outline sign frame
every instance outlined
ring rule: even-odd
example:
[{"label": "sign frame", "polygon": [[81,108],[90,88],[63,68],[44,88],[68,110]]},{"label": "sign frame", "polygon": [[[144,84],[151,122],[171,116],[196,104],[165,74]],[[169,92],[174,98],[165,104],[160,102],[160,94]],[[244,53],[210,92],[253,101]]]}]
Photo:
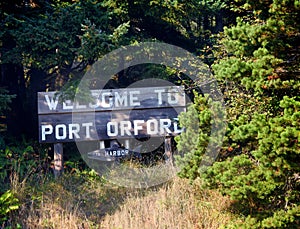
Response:
[{"label": "sign frame", "polygon": [[[131,88],[118,89],[90,90],[99,105],[92,107],[86,104],[80,104],[69,101],[60,101],[59,97],[56,97],[56,92],[38,92],[38,111],[39,143],[60,143],[78,141],[97,141],[123,138],[133,138],[171,136],[175,136],[181,132],[177,122],[178,114],[186,110],[186,100],[183,86],[165,86],[163,87]],[[111,94],[120,96],[111,103],[112,99]],[[120,97],[123,102],[121,105],[120,101]],[[117,101],[119,106],[114,105]],[[99,102],[99,98],[104,100]]]}]

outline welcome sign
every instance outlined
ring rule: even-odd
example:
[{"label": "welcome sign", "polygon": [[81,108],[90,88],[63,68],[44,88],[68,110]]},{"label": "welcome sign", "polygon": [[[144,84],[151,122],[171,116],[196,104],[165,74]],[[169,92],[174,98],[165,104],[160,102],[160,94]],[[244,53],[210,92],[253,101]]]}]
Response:
[{"label": "welcome sign", "polygon": [[91,101],[84,103],[73,102],[69,100],[61,101],[59,97],[55,96],[55,92],[38,92],[38,99],[39,131],[39,141],[42,143],[54,143],[61,142],[102,140],[124,138],[139,138],[157,136],[173,136],[178,134],[182,131],[177,122],[178,114],[185,111],[186,100],[183,86],[166,86],[164,87],[130,88],[116,89],[94,90],[90,90]]}]

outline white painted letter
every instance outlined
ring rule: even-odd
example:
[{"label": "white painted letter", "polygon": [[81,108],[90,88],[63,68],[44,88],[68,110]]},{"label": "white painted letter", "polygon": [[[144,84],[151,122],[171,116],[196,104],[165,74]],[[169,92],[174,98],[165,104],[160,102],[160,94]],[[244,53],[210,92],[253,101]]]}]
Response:
[{"label": "white painted letter", "polygon": [[58,98],[56,98],[55,102],[52,96],[50,101],[50,99],[48,95],[45,95],[45,98],[48,106],[50,110],[55,110],[57,106],[58,102]]},{"label": "white painted letter", "polygon": [[76,109],[85,109],[88,107],[86,105],[82,105],[78,103],[80,102],[77,102],[76,105]]},{"label": "white painted letter", "polygon": [[143,124],[144,122],[144,120],[136,120],[132,121],[134,122],[134,135],[138,135],[138,130],[143,130],[143,126],[139,126],[139,124]]},{"label": "white painted letter", "polygon": [[120,124],[120,132],[121,136],[125,136],[125,132],[128,136],[131,136],[131,132],[130,131],[132,128],[131,122],[129,121],[121,121]]},{"label": "white painted letter", "polygon": [[82,126],[86,128],[86,138],[90,138],[90,127],[93,126],[93,123],[91,122],[87,123],[82,123]]},{"label": "white painted letter", "polygon": [[[118,134],[118,123],[116,122],[108,122],[107,125],[107,135],[111,137],[117,136]],[[113,132],[112,130],[113,128]]]},{"label": "white painted letter", "polygon": [[178,97],[178,91],[175,89],[170,89],[168,92],[168,103],[171,104],[177,104],[178,102],[177,95]]},{"label": "white painted letter", "polygon": [[41,126],[42,130],[41,133],[42,131],[42,139],[43,141],[46,140],[46,135],[52,134],[53,133],[53,129],[52,125],[43,125]]},{"label": "white painted letter", "polygon": [[115,94],[115,105],[116,107],[123,106],[128,106],[127,92],[125,91],[126,92],[122,92],[121,95],[117,92]]},{"label": "white painted letter", "polygon": [[175,134],[179,134],[179,133],[183,132],[183,129],[179,127],[178,119],[179,120],[180,119],[176,118],[175,119],[174,123],[173,121],[174,125],[174,132]]},{"label": "white painted letter", "polygon": [[69,133],[69,139],[73,139],[73,136],[77,137],[75,138],[80,138],[79,134],[78,134],[80,129],[80,125],[78,124],[69,124],[69,129],[68,127]]},{"label": "white painted letter", "polygon": [[[111,102],[110,96],[111,98],[112,96],[113,95],[109,92],[106,92],[102,93],[101,103],[102,107],[106,108],[110,108],[111,106],[110,102]],[[107,103],[105,97],[109,97],[109,103]]]},{"label": "white painted letter", "polygon": [[[148,120],[147,123],[147,134],[152,135],[158,134],[158,121],[155,119],[150,119],[152,120]],[[153,127],[151,130],[151,126]]]},{"label": "white painted letter", "polygon": [[97,108],[98,106],[99,108],[98,95],[99,97],[99,92],[97,92],[93,91],[92,94],[92,96],[94,100],[94,105],[93,103],[89,103],[89,107],[93,109]]},{"label": "white painted letter", "polygon": [[[56,125],[55,130],[55,138],[58,139],[66,139],[67,135],[66,126],[65,124],[58,124],[60,125]],[[62,132],[62,135],[59,134],[61,128]]]},{"label": "white painted letter", "polygon": [[140,106],[140,102],[138,101],[138,97],[135,97],[134,94],[140,94],[140,91],[131,91],[129,92],[130,96],[130,106]]},{"label": "white painted letter", "polygon": [[169,128],[171,125],[171,120],[169,119],[160,119],[160,133],[163,134],[167,132],[168,133],[172,133],[170,129]]},{"label": "white painted letter", "polygon": [[64,111],[66,109],[73,109],[73,105],[67,105],[71,103],[71,100],[65,100],[67,101],[63,102],[63,107]]},{"label": "white painted letter", "polygon": [[166,90],[162,89],[156,89],[158,90],[154,90],[157,94],[158,92],[158,105],[161,105],[162,103],[162,93]]}]

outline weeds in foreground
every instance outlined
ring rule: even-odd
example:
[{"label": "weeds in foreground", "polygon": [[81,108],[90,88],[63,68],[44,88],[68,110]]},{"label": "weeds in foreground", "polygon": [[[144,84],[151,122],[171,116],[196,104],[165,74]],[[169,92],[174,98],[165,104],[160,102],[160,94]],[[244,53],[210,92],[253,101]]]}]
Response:
[{"label": "weeds in foreground", "polygon": [[230,200],[215,192],[201,189],[200,181],[192,185],[188,181],[178,178],[168,183],[149,189],[131,189],[112,186],[99,178],[91,178],[87,175],[79,174],[65,174],[57,180],[51,179],[46,180],[38,186],[26,186],[23,193],[23,197],[18,210],[12,216],[11,221],[12,225],[20,225],[24,228],[123,228],[217,228],[233,220],[234,215],[225,211],[230,205]]},{"label": "weeds in foreground", "polygon": [[35,159],[31,155],[28,162],[28,151],[33,149],[26,148],[23,154],[12,150],[5,153],[6,160],[2,172],[1,186],[2,204],[0,212],[1,219],[0,228],[83,228],[135,228],[218,228],[232,221],[236,220],[236,216],[228,211],[231,201],[226,197],[221,196],[218,192],[202,189],[200,179],[191,184],[186,179],[175,178],[171,181],[156,187],[145,189],[133,189],[117,187],[107,182],[91,170],[68,169],[60,178],[54,180],[51,170],[44,157]]}]

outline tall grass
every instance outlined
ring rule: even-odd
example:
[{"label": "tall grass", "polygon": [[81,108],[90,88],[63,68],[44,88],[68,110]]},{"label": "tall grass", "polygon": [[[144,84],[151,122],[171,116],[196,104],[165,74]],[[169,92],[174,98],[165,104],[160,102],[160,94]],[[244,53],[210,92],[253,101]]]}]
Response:
[{"label": "tall grass", "polygon": [[57,180],[50,178],[44,179],[34,184],[30,180],[22,181],[18,186],[18,179],[14,177],[14,187],[18,193],[17,195],[21,203],[19,210],[13,214],[11,220],[15,225],[19,224],[23,228],[62,228],[66,229],[70,228],[134,228],[185,228],[219,228],[223,225],[233,220],[235,216],[226,210],[230,205],[230,200],[226,197],[221,196],[218,192],[205,190],[201,188],[201,184],[200,180],[196,181],[192,186],[187,180],[176,178],[172,181],[163,185],[149,189],[130,189],[115,187],[98,178],[75,174],[65,174]]},{"label": "tall grass", "polygon": [[207,228],[211,229],[215,228],[219,228],[223,225],[232,220],[233,216],[225,210],[230,206],[230,200],[227,198],[222,196],[216,192],[201,189],[200,181],[198,181],[193,185],[189,184],[189,181],[177,178],[171,182],[160,187],[155,190],[149,191],[145,194],[137,191],[127,196],[125,202],[121,205],[117,211],[110,215],[106,215],[102,223],[103,228],[168,228]]}]

